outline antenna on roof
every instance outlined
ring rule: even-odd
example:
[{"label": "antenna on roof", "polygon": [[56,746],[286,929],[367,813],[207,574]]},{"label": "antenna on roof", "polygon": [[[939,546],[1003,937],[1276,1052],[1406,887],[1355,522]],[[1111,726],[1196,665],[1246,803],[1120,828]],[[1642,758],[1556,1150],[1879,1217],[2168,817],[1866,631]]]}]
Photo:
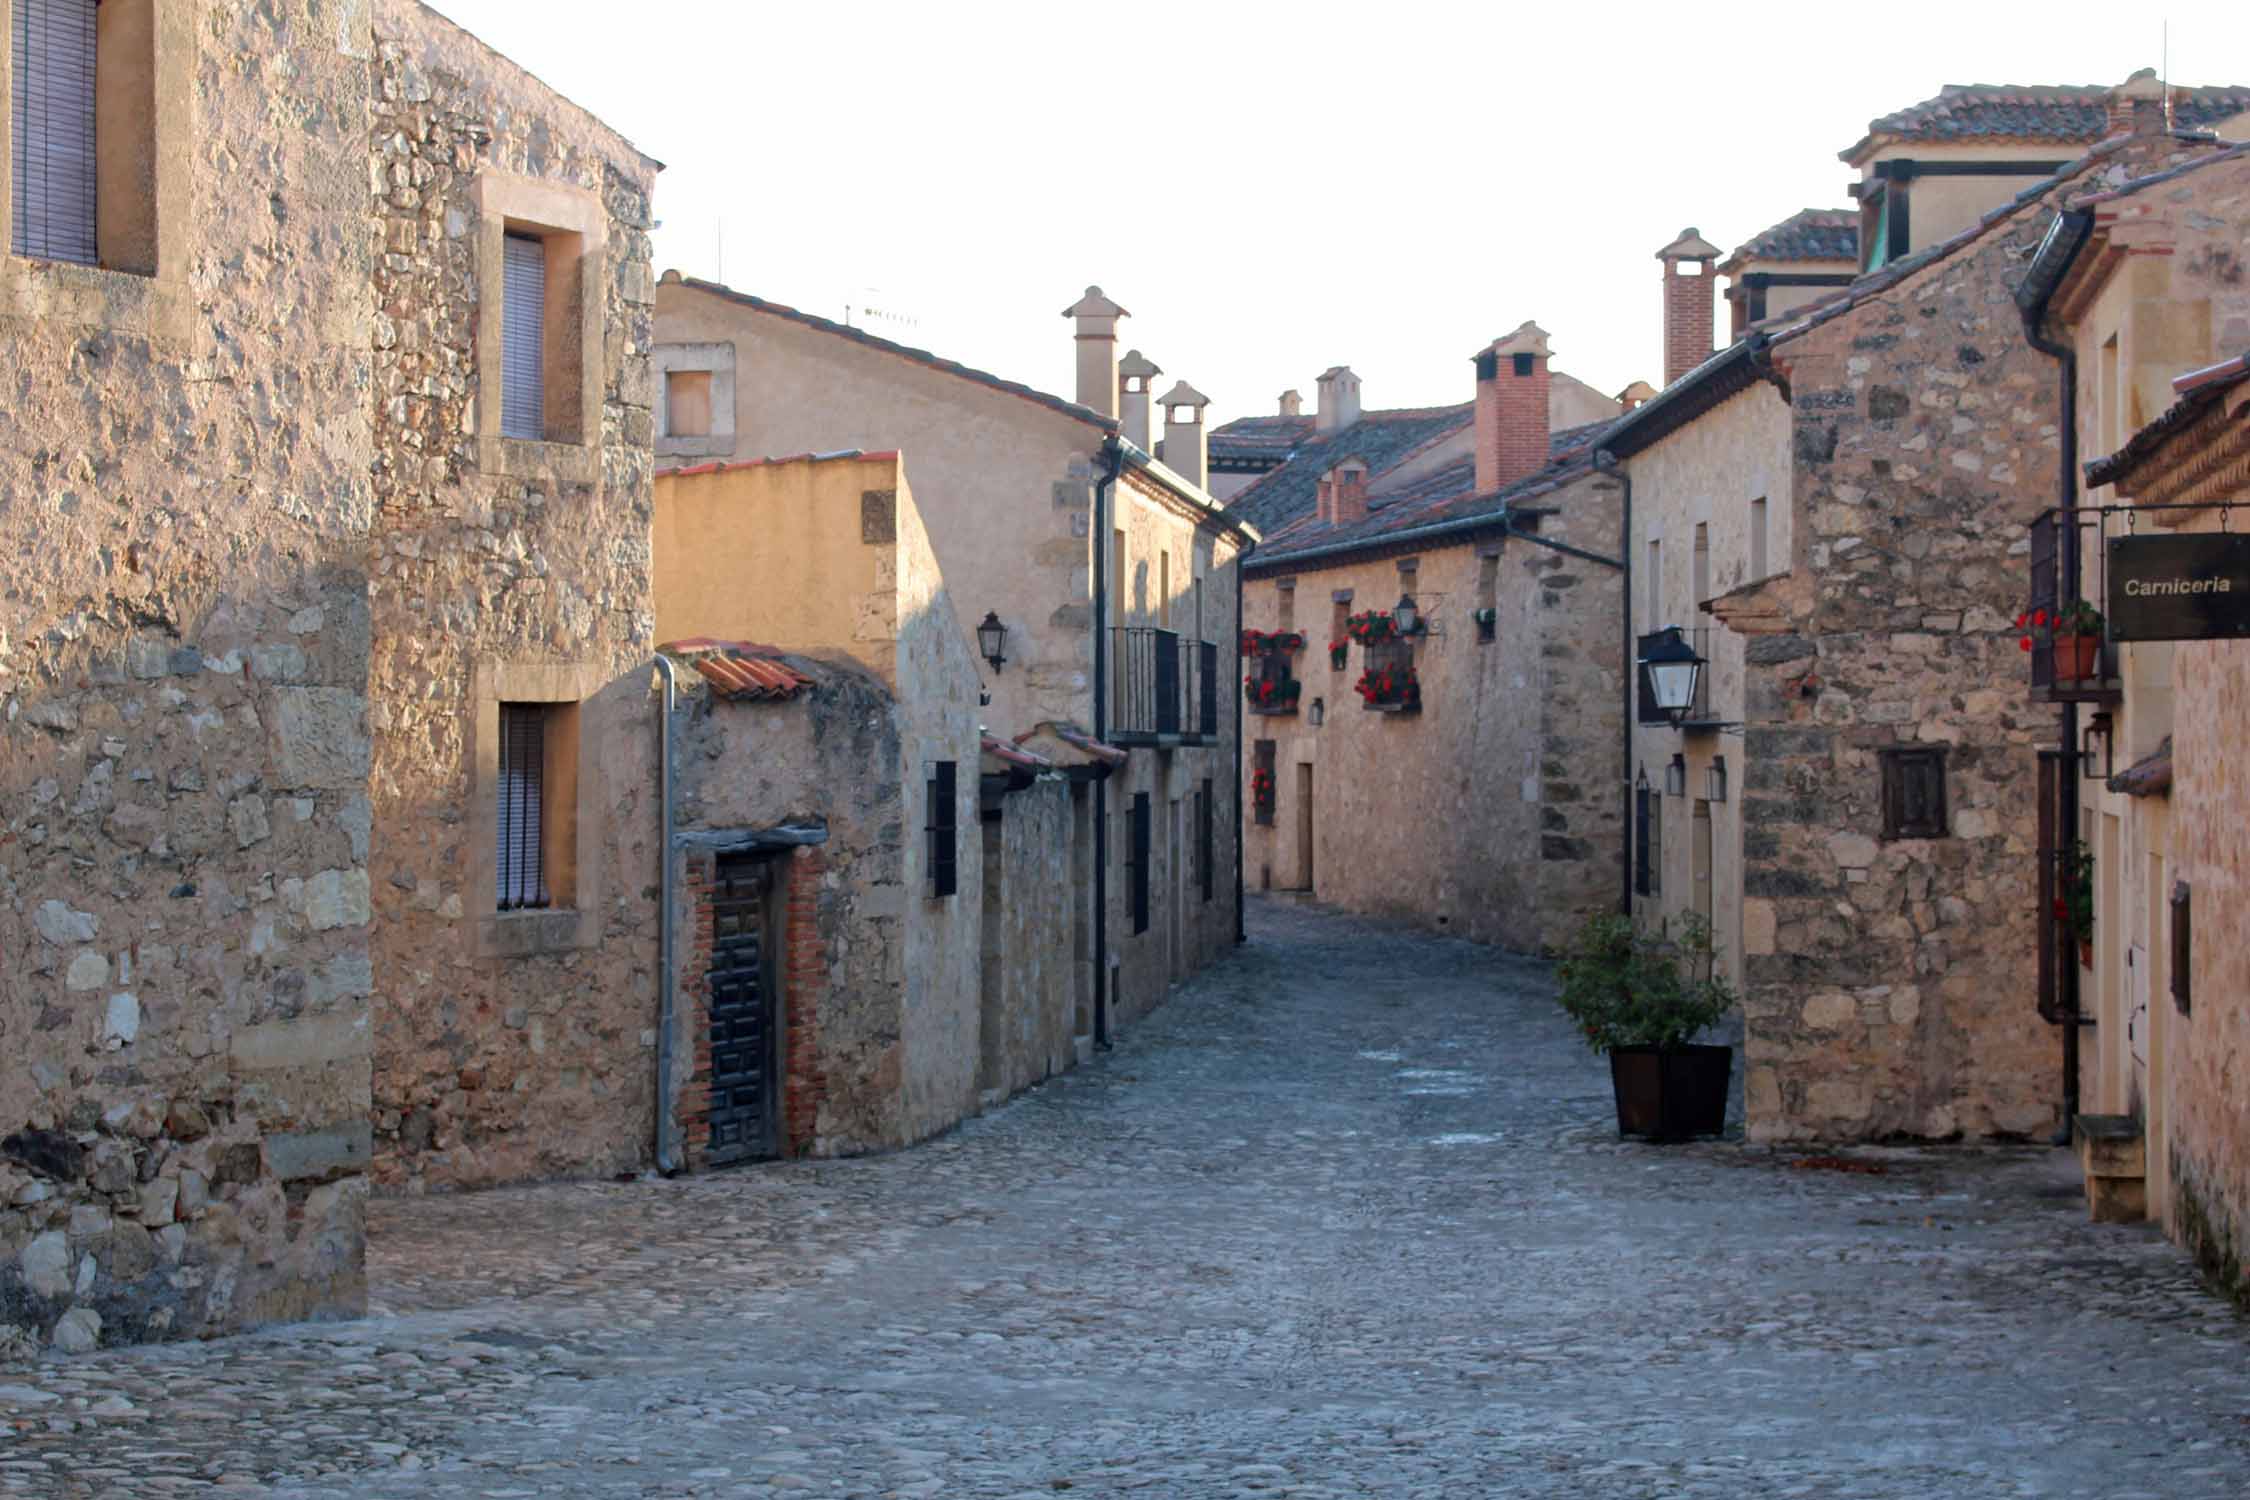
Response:
[{"label": "antenna on roof", "polygon": [[2162,23],[2162,38],[2160,56],[2160,84],[2162,89],[2165,127],[2168,134],[2174,129],[2173,103],[2169,82],[2169,18],[2167,14]]}]

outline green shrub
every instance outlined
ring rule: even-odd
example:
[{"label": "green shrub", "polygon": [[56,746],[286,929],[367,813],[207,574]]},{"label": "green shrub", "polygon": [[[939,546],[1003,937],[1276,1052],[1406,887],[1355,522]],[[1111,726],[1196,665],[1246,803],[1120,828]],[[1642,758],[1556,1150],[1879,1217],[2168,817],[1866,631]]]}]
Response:
[{"label": "green shrub", "polygon": [[1736,1004],[1736,997],[1719,972],[1709,922],[1690,913],[1674,920],[1670,933],[1643,931],[1628,918],[1612,915],[1591,918],[1579,931],[1558,969],[1563,983],[1559,1001],[1597,1055],[1620,1046],[1680,1047],[1723,1017]]}]

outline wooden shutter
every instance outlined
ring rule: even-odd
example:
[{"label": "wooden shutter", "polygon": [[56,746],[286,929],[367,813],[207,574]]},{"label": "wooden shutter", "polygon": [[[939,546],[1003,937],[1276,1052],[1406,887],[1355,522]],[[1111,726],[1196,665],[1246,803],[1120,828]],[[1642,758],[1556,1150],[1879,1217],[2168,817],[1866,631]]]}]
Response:
[{"label": "wooden shutter", "polygon": [[1945,753],[1942,749],[1902,748],[1879,751],[1882,778],[1883,836],[1888,839],[1945,837],[1948,831],[1945,765]]},{"label": "wooden shutter", "polygon": [[956,799],[957,763],[952,761],[933,762],[925,785],[928,804],[925,832],[930,896],[938,898],[953,896],[957,890],[958,825]]},{"label": "wooden shutter", "polygon": [[501,911],[544,908],[550,904],[543,864],[543,809],[547,704],[501,704],[496,851],[498,875],[497,905]]},{"label": "wooden shutter", "polygon": [[2192,890],[2187,882],[2175,882],[2170,898],[2170,950],[2169,979],[2171,994],[2177,1010],[2183,1015],[2191,1014],[2190,964],[2192,956],[2190,900]]},{"label": "wooden shutter", "polygon": [[1131,886],[1133,934],[1145,933],[1149,926],[1151,875],[1151,836],[1152,822],[1151,801],[1149,793],[1135,793],[1131,806],[1131,859],[1133,872]]},{"label": "wooden shutter", "polygon": [[545,438],[544,341],[546,309],[546,268],[544,243],[536,237],[508,234],[503,243],[502,434],[508,438],[541,440]]},{"label": "wooden shutter", "polygon": [[20,256],[97,265],[95,119],[96,0],[14,0],[12,104],[12,250]]},{"label": "wooden shutter", "polygon": [[1652,793],[1650,788],[1644,785],[1636,788],[1634,815],[1634,840],[1635,862],[1634,887],[1637,894],[1644,896],[1652,895],[1651,805]]}]

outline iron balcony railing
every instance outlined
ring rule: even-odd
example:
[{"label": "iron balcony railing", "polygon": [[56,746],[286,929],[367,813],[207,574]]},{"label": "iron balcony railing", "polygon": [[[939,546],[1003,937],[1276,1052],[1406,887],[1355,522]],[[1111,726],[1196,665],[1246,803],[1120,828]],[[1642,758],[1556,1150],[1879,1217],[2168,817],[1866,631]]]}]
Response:
[{"label": "iron balcony railing", "polygon": [[2030,596],[2025,608],[2024,637],[2030,644],[2031,683],[2036,696],[2051,702],[2114,702],[2121,696],[2115,643],[2105,637],[2084,639],[2054,628],[2054,623],[2082,600],[2098,605],[2105,593],[2106,549],[2103,545],[2101,511],[2091,508],[2071,511],[2050,508],[2032,522],[2029,539]]},{"label": "iron balcony railing", "polygon": [[1112,738],[1128,741],[1195,736],[1215,739],[1219,732],[1219,655],[1216,643],[1186,639],[1176,631],[1150,627],[1114,627],[1112,631]]}]

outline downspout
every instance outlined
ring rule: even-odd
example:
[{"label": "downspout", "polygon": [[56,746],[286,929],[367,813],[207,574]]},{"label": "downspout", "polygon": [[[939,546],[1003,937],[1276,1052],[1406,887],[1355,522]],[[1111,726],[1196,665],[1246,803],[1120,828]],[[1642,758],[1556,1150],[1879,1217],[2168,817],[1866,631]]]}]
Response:
[{"label": "downspout", "polygon": [[[2047,285],[2022,310],[2026,338],[2031,347],[2059,361],[2059,466],[2056,506],[2063,512],[2064,531],[2060,575],[2069,577],[2073,591],[2080,587],[2080,532],[2073,513],[2077,508],[2076,360],[2074,347],[2047,338],[2043,326],[2048,297],[2082,246],[2092,226],[2092,215],[2067,211],[2059,214],[2049,236],[2061,254]],[[2080,1102],[2080,1031],[2082,1021],[2079,965],[2066,960],[2058,963],[2062,1024],[2061,1120],[2054,1144],[2070,1145]],[[2069,812],[2067,824],[2058,816],[2058,838],[2077,838],[2075,783],[2078,707],[2073,701],[2062,705],[2059,730],[2060,784],[2073,790],[2059,813]]]},{"label": "downspout", "polygon": [[1619,555],[1623,597],[1620,618],[1621,680],[1621,828],[1627,831],[1621,862],[1619,914],[1629,918],[1633,911],[1635,850],[1629,847],[1636,828],[1632,766],[1637,667],[1632,630],[1633,584],[1632,549],[1633,529],[1633,492],[1630,471],[1620,467],[1613,453],[1605,447],[1597,450],[1592,458],[1597,471],[1615,475],[1623,485]]},{"label": "downspout", "polygon": [[[1236,942],[1238,946],[1246,943],[1245,896],[1245,853],[1244,849],[1242,751],[1246,748],[1243,736],[1244,695],[1238,691],[1233,695],[1235,736],[1233,777],[1235,798],[1233,805],[1236,815],[1234,827],[1236,901]],[[1243,568],[1257,548],[1257,542],[1247,542],[1235,559],[1236,625],[1236,643],[1243,639],[1245,576]]]},{"label": "downspout", "polygon": [[[1102,451],[1107,467],[1095,486],[1091,545],[1093,641],[1092,702],[1093,739],[1106,744],[1108,594],[1106,582],[1113,491],[1127,458],[1119,436],[1112,433]],[[1093,882],[1094,1044],[1099,1051],[1110,1048],[1108,1020],[1109,963],[1106,936],[1107,896],[1107,775],[1094,782],[1094,878]]]},{"label": "downspout", "polygon": [[675,1014],[674,764],[673,723],[676,700],[676,669],[670,659],[659,652],[653,663],[664,679],[663,709],[659,735],[660,786],[659,991],[655,1156],[658,1170],[668,1176],[679,1169],[672,1145],[672,1085]]}]

